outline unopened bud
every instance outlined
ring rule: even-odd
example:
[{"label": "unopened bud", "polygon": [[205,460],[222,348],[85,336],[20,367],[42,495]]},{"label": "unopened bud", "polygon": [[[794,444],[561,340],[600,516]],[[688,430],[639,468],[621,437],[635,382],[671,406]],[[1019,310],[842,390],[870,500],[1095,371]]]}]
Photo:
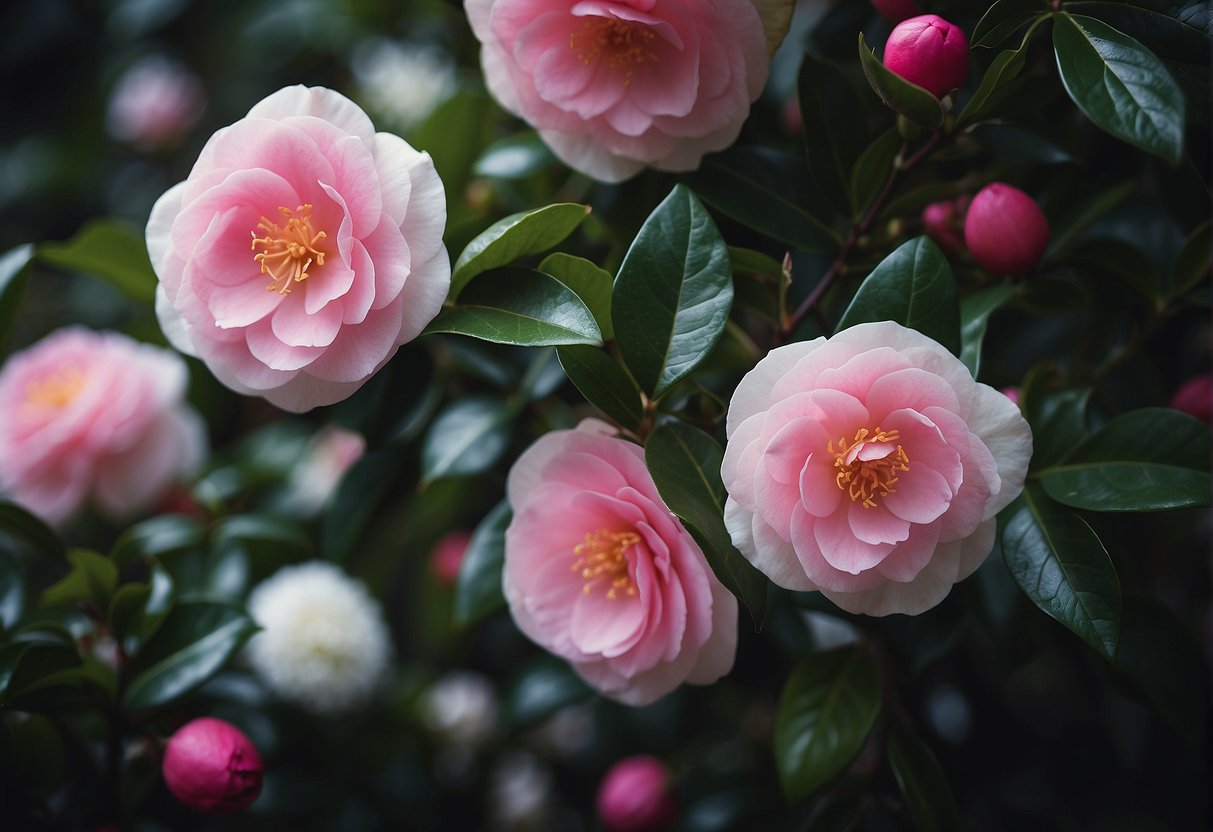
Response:
[{"label": "unopened bud", "polygon": [[949,256],[957,256],[963,249],[964,212],[956,200],[946,200],[928,204],[921,215],[925,233],[933,241]]},{"label": "unopened bud", "polygon": [[1019,405],[1021,392],[1018,387],[1010,386],[1001,389],[1001,392],[1014,404]]},{"label": "unopened bud", "polygon": [[927,14],[906,19],[894,27],[885,45],[884,64],[890,71],[940,97],[963,85],[968,73],[969,53],[967,39],[961,29],[936,15]]},{"label": "unopened bud", "polygon": [[203,717],[186,724],[173,735],[166,748],[162,769],[166,785],[175,797],[185,805],[205,813],[218,815],[234,813],[250,805],[261,792],[264,769],[256,748],[243,732],[223,720]]},{"label": "unopened bud", "polygon": [[599,819],[608,832],[656,832],[672,825],[677,815],[677,802],[670,788],[669,774],[663,763],[653,756],[643,755],[622,759],[610,769],[599,786],[596,803]]},{"label": "unopened bud", "polygon": [[991,272],[1000,275],[1013,275],[1028,271],[1038,262],[1048,243],[1050,230],[1046,217],[1034,200],[1021,190],[1004,183],[995,182],[985,187],[973,198],[966,215],[964,227],[964,239],[971,256],[976,263]]},{"label": "unopened bud", "polygon": [[923,11],[919,4],[913,0],[872,0],[872,5],[881,16],[889,23],[894,25],[910,17],[921,15]]},{"label": "unopened bud", "polygon": [[464,556],[468,547],[471,537],[470,533],[465,530],[457,530],[449,533],[439,540],[432,551],[430,557],[430,571],[442,585],[452,587],[456,584]]},{"label": "unopened bud", "polygon": [[1171,407],[1200,419],[1207,423],[1213,421],[1213,376],[1204,375],[1195,377],[1184,383],[1175,393],[1170,403]]}]

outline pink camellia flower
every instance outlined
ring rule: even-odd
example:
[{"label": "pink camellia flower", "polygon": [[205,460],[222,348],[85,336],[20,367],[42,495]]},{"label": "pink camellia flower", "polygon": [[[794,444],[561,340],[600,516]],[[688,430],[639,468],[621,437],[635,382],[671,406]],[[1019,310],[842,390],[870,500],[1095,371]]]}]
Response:
[{"label": "pink camellia flower", "polygon": [[1019,189],[1001,182],[995,182],[985,187],[974,197],[965,217],[964,232],[966,245],[974,261],[991,272],[1001,275],[1013,275],[1027,271],[1036,265],[1048,244],[1051,229],[1043,212],[1031,197]]},{"label": "pink camellia flower", "polygon": [[158,199],[147,224],[147,243],[158,276],[157,313],[166,335],[178,349],[202,359],[221,382],[239,393],[262,396],[281,408],[299,412],[345,399],[364,383],[437,314],[449,287],[450,264],[441,238],[445,223],[444,189],[430,158],[393,134],[375,133],[369,118],[354,103],[330,89],[295,86],[282,89],[254,106],[247,117],[217,132],[204,147],[188,178]]},{"label": "pink camellia flower", "polygon": [[532,124],[555,154],[570,166],[602,181],[619,182],[647,166],[667,171],[695,170],[703,155],[733,144],[754,100],[760,95],[768,75],[768,32],[753,0],[466,0],[464,6],[473,31],[482,44],[482,69],[489,90],[504,108]]},{"label": "pink camellia flower", "polygon": [[736,547],[775,583],[792,590],[819,590],[845,611],[874,615],[917,614],[938,604],[956,582],[971,574],[989,553],[994,543],[995,515],[1021,492],[1032,447],[1031,433],[1017,406],[997,390],[974,381],[963,364],[938,343],[895,322],[860,324],[831,337],[791,344],[772,351],[743,379],[732,398],[727,418],[728,443],[721,472],[729,495],[724,516]]},{"label": "pink camellia flower", "polygon": [[661,760],[649,755],[639,755],[620,760],[609,770],[599,786],[596,798],[597,814],[603,826],[610,832],[658,832],[671,826],[677,816],[678,805],[669,783],[669,773]]},{"label": "pink camellia flower", "polygon": [[696,543],[663,503],[646,468],[641,447],[612,435],[607,425],[589,419],[576,429],[546,433],[524,452],[510,471],[506,490],[515,515],[506,532],[503,589],[516,625],[533,641],[570,662],[579,675],[605,695],[629,705],[649,704],[685,682],[709,684],[731,670],[736,646],[737,602],[715,577]]},{"label": "pink camellia flower", "polygon": [[908,18],[895,26],[886,42],[883,61],[886,68],[908,81],[919,86],[940,97],[963,85],[968,74],[969,54],[967,39],[960,28],[936,15],[929,14]]},{"label": "pink camellia flower", "polygon": [[1213,422],[1213,376],[1207,375],[1201,375],[1193,378],[1183,384],[1175,393],[1170,402],[1171,407],[1186,413],[1206,422]]},{"label": "pink camellia flower", "polygon": [[198,415],[183,402],[188,377],[184,362],[171,351],[139,343],[119,333],[94,331],[73,327],[57,331],[36,344],[11,356],[0,375],[0,493],[51,523],[60,525],[90,500],[106,515],[121,521],[163,496],[178,478],[192,472],[202,460],[206,444],[205,427]]},{"label": "pink camellia flower", "polygon": [[107,129],[116,138],[147,150],[172,147],[178,144],[199,119],[205,107],[205,97],[200,79],[182,67],[161,57],[150,57],[133,64],[120,78],[109,98],[107,113]]},{"label": "pink camellia flower", "polygon": [[244,733],[229,723],[215,718],[204,717],[193,720],[179,729],[168,742],[163,761],[162,771],[167,788],[182,803],[201,812],[218,815],[229,814],[242,810],[255,801],[261,791],[264,768],[256,748]]},{"label": "pink camellia flower", "polygon": [[923,14],[921,6],[914,0],[872,0],[872,5],[885,20],[891,24],[896,24],[908,18]]},{"label": "pink camellia flower", "polygon": [[452,587],[456,584],[463,559],[471,539],[471,534],[466,530],[456,530],[449,533],[439,540],[432,551],[429,564],[431,572],[443,586]]}]

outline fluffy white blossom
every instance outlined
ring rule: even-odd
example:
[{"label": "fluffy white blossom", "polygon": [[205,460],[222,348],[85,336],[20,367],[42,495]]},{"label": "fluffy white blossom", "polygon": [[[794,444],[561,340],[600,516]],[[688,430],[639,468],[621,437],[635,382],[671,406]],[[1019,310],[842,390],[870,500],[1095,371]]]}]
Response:
[{"label": "fluffy white blossom", "polygon": [[440,678],[424,695],[421,704],[423,720],[428,728],[443,739],[453,744],[474,747],[484,744],[492,735],[496,724],[497,706],[491,682],[482,675],[468,671],[453,671]]},{"label": "fluffy white blossom", "polygon": [[255,671],[277,695],[315,713],[335,713],[365,704],[381,685],[391,654],[391,639],[380,606],[363,585],[329,562],[314,561],[284,568],[256,588],[249,599],[249,613],[263,629],[249,642],[248,655]]},{"label": "fluffy white blossom", "polygon": [[352,67],[358,80],[359,96],[368,108],[380,116],[383,122],[398,130],[407,131],[422,121],[455,91],[456,83],[454,63],[449,55],[436,46],[401,43],[384,39],[376,39],[362,43],[353,56]]}]

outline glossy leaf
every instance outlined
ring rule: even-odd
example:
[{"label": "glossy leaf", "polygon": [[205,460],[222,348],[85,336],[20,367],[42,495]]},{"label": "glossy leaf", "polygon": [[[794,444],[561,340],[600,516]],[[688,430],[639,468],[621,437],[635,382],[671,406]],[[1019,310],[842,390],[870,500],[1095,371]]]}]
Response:
[{"label": "glossy leaf", "polygon": [[705,209],[688,189],[679,184],[649,216],[629,249],[616,279],[612,297],[612,317],[619,349],[630,372],[644,391],[657,398],[692,372],[714,348],[725,326],[733,299],[732,274],[727,247]]},{"label": "glossy leaf", "polygon": [[94,274],[102,277],[133,299],[147,303],[154,300],[158,280],[151,264],[143,234],[124,223],[113,220],[94,220],[86,225],[67,243],[46,243],[39,246],[38,256],[41,260],[67,269]]},{"label": "glossy leaf", "polygon": [[960,304],[961,340],[961,350],[959,356],[974,378],[978,378],[981,364],[981,351],[990,316],[1016,295],[1017,289],[1009,284],[991,287],[964,299]]},{"label": "glossy leaf", "polygon": [[592,697],[592,690],[565,663],[545,659],[526,669],[519,677],[506,697],[505,710],[509,724],[515,731],[535,725],[566,707]]},{"label": "glossy leaf", "polygon": [[576,293],[556,278],[533,269],[518,267],[504,267],[483,273],[463,290],[456,306],[445,308],[426,328],[427,333],[441,332],[466,335],[490,342],[523,346],[548,346],[570,344],[602,344],[602,337],[593,315]]},{"label": "glossy leaf", "polygon": [[52,557],[66,563],[66,546],[56,533],[39,518],[20,506],[13,503],[0,500],[0,534],[8,534],[28,545],[36,553]]},{"label": "glossy leaf", "polygon": [[765,615],[767,580],[733,545],[723,519],[724,504],[726,496],[720,473],[723,451],[713,438],[695,428],[678,421],[658,426],[645,441],[645,462],[661,496],[672,512],[684,521],[703,549],[704,554],[717,577],[749,610],[756,629],[760,628]]},{"label": "glossy leaf", "polygon": [[448,222],[460,215],[465,199],[465,188],[476,160],[493,137],[494,127],[493,113],[489,96],[481,90],[464,88],[441,104],[420,124],[410,132],[409,139],[416,148],[424,148],[431,156],[446,193]]},{"label": "glossy leaf", "polygon": [[473,171],[476,176],[511,180],[524,178],[553,163],[556,159],[535,131],[525,131],[504,138],[489,146],[475,163]]},{"label": "glossy leaf", "polygon": [[303,559],[314,554],[315,546],[310,536],[296,523],[286,518],[264,513],[249,513],[226,517],[215,526],[213,537],[215,548],[221,548],[237,540],[251,553],[294,559]]},{"label": "glossy leaf", "polygon": [[500,398],[484,395],[470,395],[459,398],[441,411],[431,425],[422,444],[422,473],[425,481],[451,476],[465,476],[481,473],[497,462],[508,447],[513,423],[517,416],[517,407]]},{"label": "glossy leaf", "polygon": [[347,471],[323,516],[321,528],[321,550],[325,559],[343,564],[357,546],[380,505],[402,475],[402,470],[410,457],[409,450],[399,445],[392,445],[365,454]]},{"label": "glossy leaf", "polygon": [[1011,575],[1036,606],[1074,632],[1105,658],[1111,660],[1115,657],[1120,630],[1122,602],[1120,584],[1115,568],[1098,536],[1082,518],[1055,503],[1036,485],[1029,485],[1008,511],[1008,520],[1002,534],[1003,556]]},{"label": "glossy leaf", "polygon": [[889,763],[915,828],[920,832],[958,832],[960,825],[958,809],[946,775],[930,747],[916,737],[903,730],[895,730],[890,733],[887,749]]},{"label": "glossy leaf", "polygon": [[1129,412],[1108,422],[1060,462],[1041,471],[1041,484],[1052,498],[1072,507],[1096,511],[1155,511],[1209,505],[1213,481],[1210,477],[1210,436],[1208,426],[1188,415],[1169,408],[1146,408]]},{"label": "glossy leaf", "polygon": [[593,315],[603,340],[613,340],[614,334],[610,304],[614,278],[610,273],[588,260],[561,252],[556,252],[546,257],[539,265],[538,270],[554,277],[577,294]]},{"label": "glossy leaf", "polygon": [[889,177],[893,174],[895,160],[904,142],[896,128],[890,128],[879,136],[861,152],[851,172],[850,187],[854,208],[853,217],[858,218],[864,215],[881,191]]},{"label": "glossy leaf", "polygon": [[1025,34],[1018,48],[1001,52],[991,63],[977,89],[968,100],[957,119],[957,126],[968,125],[998,114],[1000,104],[1019,87],[1010,83],[1019,77],[1025,66],[1028,49],[1033,36],[1045,18],[1038,17]]},{"label": "glossy leaf", "polygon": [[943,119],[943,110],[939,99],[929,91],[902,78],[886,68],[867,45],[862,30],[858,36],[858,46],[862,69],[872,89],[888,107],[918,125],[930,129],[939,127]]},{"label": "glossy leaf", "polygon": [[881,693],[876,674],[863,647],[857,646],[815,655],[797,665],[785,685],[777,709],[774,736],[776,763],[783,790],[791,801],[799,801],[815,793],[843,772],[863,747],[880,711]]},{"label": "glossy leaf", "polygon": [[836,332],[860,323],[874,321],[895,321],[931,337],[956,355],[961,352],[960,315],[955,279],[946,258],[934,243],[923,235],[903,243],[879,264],[863,282],[839,323]]},{"label": "glossy leaf", "polygon": [[196,518],[182,515],[162,515],[139,523],[126,530],[114,544],[109,557],[123,570],[138,559],[158,558],[199,546],[205,541],[206,528],[202,521]]},{"label": "glossy leaf", "polygon": [[169,704],[201,685],[217,673],[257,630],[257,626],[241,609],[223,604],[204,602],[182,602],[173,607],[155,634],[140,651],[131,667],[132,679],[120,702],[126,712],[143,711]]},{"label": "glossy leaf", "polygon": [[4,347],[17,316],[29,279],[28,267],[34,256],[35,250],[33,244],[24,244],[9,250],[0,256],[0,350]]},{"label": "glossy leaf", "polygon": [[38,641],[20,641],[9,643],[0,648],[0,703],[6,704],[41,684],[47,678],[65,670],[77,667],[81,664],[80,656],[72,647],[58,642]]},{"label": "glossy leaf", "polygon": [[148,584],[138,583],[127,583],[119,587],[113,594],[106,615],[106,619],[113,637],[120,643],[137,630],[142,621],[144,610],[151,595],[151,588]]},{"label": "glossy leaf", "polygon": [[1030,385],[1024,393],[1028,419],[1033,431],[1034,448],[1030,467],[1034,470],[1055,464],[1071,453],[1086,437],[1086,410],[1092,391],[1088,389],[1059,391],[1051,394],[1037,393]]},{"label": "glossy leaf", "polygon": [[849,185],[850,173],[866,134],[865,118],[861,109],[855,106],[855,93],[846,75],[833,65],[806,55],[802,62],[798,77],[798,93],[808,165],[816,184],[839,212],[850,215],[853,206]]},{"label": "glossy leaf", "polygon": [[1193,635],[1184,621],[1162,604],[1150,598],[1126,596],[1121,635],[1116,657],[1117,670],[1135,692],[1153,707],[1159,716],[1177,732],[1198,747],[1203,743],[1209,682],[1205,673],[1201,644]]},{"label": "glossy leaf", "polygon": [[560,363],[569,379],[589,402],[597,407],[617,423],[629,429],[638,428],[644,416],[644,412],[639,389],[623,367],[601,349],[588,346],[569,346],[559,348],[558,353]]},{"label": "glossy leaf", "polygon": [[997,0],[988,9],[974,28],[970,40],[970,48],[991,47],[1004,40],[1020,27],[1046,13],[1046,5],[1040,0]]},{"label": "glossy leaf", "polygon": [[1187,237],[1171,269],[1170,284],[1170,294],[1177,296],[1185,294],[1209,274],[1213,249],[1213,223],[1206,222]]},{"label": "glossy leaf", "polygon": [[1182,159],[1186,104],[1182,90],[1156,56],[1135,39],[1094,18],[1063,13],[1054,19],[1053,39],[1059,72],[1067,93],[1082,112],[1096,125],[1123,140],[1176,164]]},{"label": "glossy leaf", "polygon": [[71,570],[66,576],[45,590],[41,598],[41,606],[64,606],[82,602],[89,602],[101,611],[108,607],[110,597],[118,583],[118,568],[112,560],[98,553],[83,549],[72,549],[67,555]]},{"label": "glossy leaf", "polygon": [[454,605],[455,620],[461,626],[466,627],[506,604],[502,589],[502,569],[504,561],[505,531],[512,517],[509,503],[503,500],[482,520],[473,533],[463,557],[455,588]]},{"label": "glossy leaf", "polygon": [[25,571],[20,561],[0,546],[0,636],[15,628],[24,614],[26,600]]},{"label": "glossy leaf", "polygon": [[508,265],[521,257],[546,251],[567,238],[587,216],[590,210],[588,206],[565,203],[558,203],[530,211],[514,214],[495,223],[469,243],[460,255],[453,268],[449,296],[454,301],[473,277],[488,270]]}]

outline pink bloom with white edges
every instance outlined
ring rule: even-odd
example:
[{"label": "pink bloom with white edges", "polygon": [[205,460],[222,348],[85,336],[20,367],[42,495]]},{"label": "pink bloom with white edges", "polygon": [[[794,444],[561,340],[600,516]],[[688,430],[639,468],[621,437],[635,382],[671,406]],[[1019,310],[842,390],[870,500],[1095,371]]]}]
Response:
[{"label": "pink bloom with white edges", "polygon": [[220,381],[241,394],[262,396],[283,409],[300,412],[346,399],[389,360],[401,344],[415,338],[440,309],[449,288],[450,264],[442,239],[445,222],[445,192],[430,157],[393,134],[376,133],[367,115],[347,98],[329,89],[294,86],[277,91],[253,107],[245,118],[217,132],[204,147],[188,178],[158,199],[147,224],[147,244],[160,281],[156,307],[162,328],[175,347],[204,361]]},{"label": "pink bloom with white edges", "polygon": [[546,433],[521,455],[509,473],[507,488],[514,515],[506,533],[503,589],[516,625],[534,642],[566,660],[591,685],[605,695],[629,705],[649,704],[684,683],[710,684],[731,670],[736,647],[737,601],[715,578],[697,544],[663,503],[646,468],[642,447],[612,435],[606,424],[588,420],[576,429]]},{"label": "pink bloom with white edges", "polygon": [[465,9],[473,31],[482,44],[483,73],[491,93],[504,108],[532,124],[555,154],[570,166],[602,181],[619,182],[648,166],[671,172],[696,169],[703,155],[731,146],[768,76],[768,42],[763,20],[753,0],[465,0]]},{"label": "pink bloom with white edges", "polygon": [[994,543],[995,515],[1021,493],[1032,448],[1031,431],[1015,404],[997,390],[974,381],[963,363],[936,342],[895,322],[864,323],[827,338],[792,344],[773,350],[741,381],[730,403],[722,476],[729,495],[724,516],[735,546],[774,582],[792,590],[819,590],[845,611],[875,615],[920,613],[940,603],[955,583],[971,574],[988,555]]},{"label": "pink bloom with white edges", "polygon": [[206,447],[205,427],[197,414],[183,402],[188,377],[185,363],[171,351],[137,342],[121,334],[73,327],[57,331],[8,359],[0,377],[0,493],[52,524],[62,524],[90,500],[104,514],[118,521],[149,507],[181,477],[193,471],[202,460]]}]

